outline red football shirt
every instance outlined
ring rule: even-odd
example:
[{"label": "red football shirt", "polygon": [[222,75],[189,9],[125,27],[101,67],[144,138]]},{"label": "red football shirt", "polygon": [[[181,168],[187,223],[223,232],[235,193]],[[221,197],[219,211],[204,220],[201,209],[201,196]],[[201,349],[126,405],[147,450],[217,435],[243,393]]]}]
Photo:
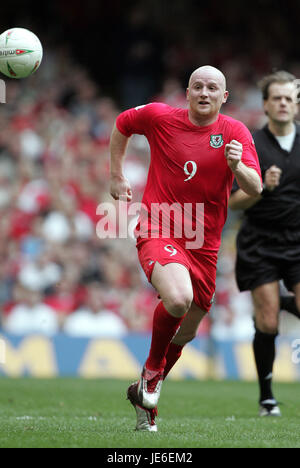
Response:
[{"label": "red football shirt", "polygon": [[[147,181],[142,202],[148,211],[148,219],[141,215],[138,226],[139,233],[144,237],[147,231],[150,238],[150,219],[159,219],[161,230],[162,216],[156,206],[161,206],[161,212],[171,213],[171,217],[176,225],[177,219],[177,214],[181,211],[183,221],[191,224],[187,229],[187,236],[183,227],[181,238],[177,240],[186,242],[191,240],[191,229],[199,230],[202,222],[204,233],[204,243],[199,250],[217,252],[220,246],[222,229],[226,220],[228,203],[234,176],[227,163],[224,153],[226,144],[234,139],[243,144],[242,162],[247,166],[255,169],[261,175],[258,159],[252,136],[244,124],[220,113],[215,123],[207,126],[195,126],[189,119],[187,109],[173,108],[165,104],[157,103],[153,103],[128,110],[118,116],[116,124],[119,131],[124,135],[128,137],[135,133],[145,135],[148,140],[151,151],[151,159]],[[196,208],[197,204],[205,209],[201,220],[199,220],[199,213]],[[175,203],[175,212],[167,209]],[[152,225],[152,235],[155,230]]]}]

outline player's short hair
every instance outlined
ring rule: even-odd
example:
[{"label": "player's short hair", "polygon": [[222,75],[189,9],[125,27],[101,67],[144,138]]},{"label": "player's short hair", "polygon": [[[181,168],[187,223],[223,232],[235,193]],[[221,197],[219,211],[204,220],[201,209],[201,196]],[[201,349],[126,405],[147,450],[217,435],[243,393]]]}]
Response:
[{"label": "player's short hair", "polygon": [[258,86],[260,89],[262,93],[263,100],[267,100],[269,96],[269,89],[270,85],[274,83],[278,83],[283,84],[293,82],[296,80],[296,77],[292,74],[288,72],[283,70],[279,70],[272,73],[264,77],[258,82]]}]

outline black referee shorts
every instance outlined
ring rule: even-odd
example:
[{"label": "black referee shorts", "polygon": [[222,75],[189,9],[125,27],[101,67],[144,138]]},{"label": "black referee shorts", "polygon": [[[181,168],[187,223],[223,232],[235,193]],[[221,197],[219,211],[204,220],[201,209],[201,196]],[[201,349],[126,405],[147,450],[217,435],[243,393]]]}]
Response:
[{"label": "black referee shorts", "polygon": [[283,280],[285,285],[288,290],[292,291],[294,286],[300,282],[300,230],[286,230],[276,231],[273,229],[267,230],[245,223],[242,227],[237,237],[236,281],[240,291],[253,290],[259,286],[276,281]]}]

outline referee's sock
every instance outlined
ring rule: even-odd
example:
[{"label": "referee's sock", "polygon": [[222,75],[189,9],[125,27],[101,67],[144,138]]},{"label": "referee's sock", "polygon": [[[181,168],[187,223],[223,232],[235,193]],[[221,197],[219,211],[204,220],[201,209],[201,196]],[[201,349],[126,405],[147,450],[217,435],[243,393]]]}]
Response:
[{"label": "referee's sock", "polygon": [[272,392],[272,378],[273,366],[275,359],[275,339],[278,333],[274,334],[264,333],[260,331],[256,328],[256,331],[253,343],[254,354],[258,376],[259,381],[260,393],[260,401],[271,399],[275,399]]},{"label": "referee's sock", "polygon": [[287,296],[280,296],[280,309],[288,312],[300,319],[300,312],[296,304],[295,297],[296,296],[289,295]]}]

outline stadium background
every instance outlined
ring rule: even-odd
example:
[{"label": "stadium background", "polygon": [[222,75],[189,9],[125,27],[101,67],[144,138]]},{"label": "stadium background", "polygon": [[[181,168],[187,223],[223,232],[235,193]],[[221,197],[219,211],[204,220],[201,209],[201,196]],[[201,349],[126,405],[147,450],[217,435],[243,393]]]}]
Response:
[{"label": "stadium background", "polygon": [[[227,77],[230,99],[222,111],[243,121],[252,131],[266,122],[261,107],[261,97],[256,85],[258,78],[274,69],[286,69],[300,77],[300,66],[297,36],[300,5],[298,1],[275,2],[270,0],[253,1],[247,9],[238,1],[204,3],[191,0],[97,1],[55,1],[43,3],[30,1],[7,4],[1,8],[1,32],[15,26],[30,28],[39,36],[44,47],[44,59],[38,72],[28,79],[19,81],[7,79],[7,102],[0,107],[0,289],[1,324],[0,347],[0,374],[14,376],[26,374],[37,376],[67,375],[129,377],[137,375],[146,355],[153,310],[158,299],[147,283],[138,263],[134,243],[131,239],[100,240],[95,231],[101,216],[96,214],[97,205],[112,201],[108,192],[109,161],[108,142],[114,119],[122,109],[157,100],[176,106],[185,106],[185,87],[191,71],[205,63],[221,68]],[[187,347],[183,358],[174,371],[173,377],[256,378],[250,343],[253,332],[251,302],[247,293],[239,294],[234,281],[235,237],[240,219],[239,214],[229,213],[219,260],[216,302],[209,317],[204,322],[195,341]],[[300,336],[300,325],[295,319],[282,312],[276,376],[281,380],[300,380],[299,364],[292,362],[292,341]],[[149,157],[147,141],[138,136],[131,141],[126,162],[126,172],[133,186],[134,202],[141,199]]]}]

